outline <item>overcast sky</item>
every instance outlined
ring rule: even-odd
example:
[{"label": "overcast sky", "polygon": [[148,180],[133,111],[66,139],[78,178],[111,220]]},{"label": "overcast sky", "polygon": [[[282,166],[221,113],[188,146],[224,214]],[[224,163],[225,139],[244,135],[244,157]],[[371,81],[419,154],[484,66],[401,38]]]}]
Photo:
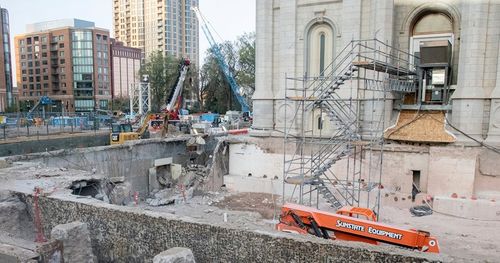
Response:
[{"label": "overcast sky", "polygon": [[[95,22],[97,27],[109,29],[112,35],[112,0],[0,0],[0,6],[4,8],[8,9],[10,17],[10,26],[11,40],[17,34],[24,33],[26,24],[59,19],[70,18],[78,18]],[[211,23],[221,37],[225,40],[236,40],[237,36],[241,35],[246,32],[250,32],[255,31],[255,0],[200,0],[200,10]],[[203,58],[208,45],[205,37],[200,29],[200,53]],[[15,68],[15,61],[13,56],[13,67]],[[12,49],[14,49],[14,45],[12,41]],[[13,75],[15,82],[15,71]],[[17,86],[16,81],[13,86]]]}]

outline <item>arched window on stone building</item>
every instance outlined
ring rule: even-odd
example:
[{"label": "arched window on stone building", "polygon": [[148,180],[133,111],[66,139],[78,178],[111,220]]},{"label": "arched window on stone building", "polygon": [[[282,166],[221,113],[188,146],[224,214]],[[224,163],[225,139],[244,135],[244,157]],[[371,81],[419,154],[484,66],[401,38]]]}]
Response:
[{"label": "arched window on stone building", "polygon": [[421,55],[420,54],[420,47],[423,42],[433,41],[448,40],[453,47],[454,42],[453,23],[451,17],[446,14],[439,12],[429,12],[425,13],[416,18],[410,30],[410,41],[410,45],[411,53],[417,56]]},{"label": "arched window on stone building", "polygon": [[333,60],[333,40],[334,35],[332,27],[327,23],[317,23],[311,27],[308,31],[307,46],[307,68],[308,76],[313,77],[320,77],[324,76],[324,72]]}]

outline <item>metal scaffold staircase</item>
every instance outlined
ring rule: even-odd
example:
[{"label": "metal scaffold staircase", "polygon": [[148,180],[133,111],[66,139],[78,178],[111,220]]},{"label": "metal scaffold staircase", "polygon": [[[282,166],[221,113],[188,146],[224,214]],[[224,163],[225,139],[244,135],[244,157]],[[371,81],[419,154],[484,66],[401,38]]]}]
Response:
[{"label": "metal scaffold staircase", "polygon": [[[318,205],[318,201],[323,200],[332,208],[336,210],[345,205],[354,206],[362,206],[362,198],[367,207],[378,209],[380,196],[370,199],[371,191],[378,188],[381,179],[383,148],[383,132],[385,128],[385,109],[386,93],[407,93],[415,91],[416,81],[411,55],[374,39],[352,41],[342,49],[328,67],[317,77],[286,78],[285,104],[289,107],[285,107],[284,148],[284,179],[283,194],[286,200],[291,199],[302,204]],[[328,130],[322,126],[326,120],[332,128]],[[291,113],[286,113],[287,108],[294,109]],[[287,82],[292,82],[291,88]],[[376,173],[371,169],[377,169]]]}]

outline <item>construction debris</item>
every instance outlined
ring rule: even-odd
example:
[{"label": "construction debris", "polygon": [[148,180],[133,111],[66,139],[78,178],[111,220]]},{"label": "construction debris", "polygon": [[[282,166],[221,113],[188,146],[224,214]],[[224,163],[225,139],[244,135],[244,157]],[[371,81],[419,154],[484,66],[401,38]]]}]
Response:
[{"label": "construction debris", "polygon": [[193,254],[191,250],[188,248],[179,247],[175,247],[168,250],[164,251],[157,255],[153,258],[153,263],[195,263],[195,259]]},{"label": "construction debris", "polygon": [[55,239],[63,243],[63,252],[64,262],[69,263],[73,262],[78,263],[83,262],[88,263],[92,263],[97,262],[97,258],[93,255],[90,236],[90,234],[86,223],[78,222],[73,222],[71,223],[58,225],[53,228],[51,234],[51,238]]}]

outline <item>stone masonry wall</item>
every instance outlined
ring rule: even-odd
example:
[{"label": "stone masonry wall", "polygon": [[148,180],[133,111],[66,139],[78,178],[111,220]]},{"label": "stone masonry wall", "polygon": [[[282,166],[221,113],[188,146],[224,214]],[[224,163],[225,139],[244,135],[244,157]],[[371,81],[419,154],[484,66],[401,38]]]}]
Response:
[{"label": "stone masonry wall", "polygon": [[[228,228],[199,223],[186,219],[181,220],[174,215],[157,213],[150,211],[139,211],[132,207],[121,207],[98,203],[89,199],[78,202],[42,197],[39,201],[45,233],[49,233],[54,226],[78,220],[87,223],[90,231],[93,250],[100,262],[152,262],[152,258],[157,254],[172,247],[186,247],[191,249],[195,256],[196,262],[438,262],[443,259],[435,255],[416,253],[391,246],[381,247],[355,243],[339,243],[307,236],[295,236],[283,233],[268,233]],[[24,194],[17,195],[32,208],[32,197]]]}]

